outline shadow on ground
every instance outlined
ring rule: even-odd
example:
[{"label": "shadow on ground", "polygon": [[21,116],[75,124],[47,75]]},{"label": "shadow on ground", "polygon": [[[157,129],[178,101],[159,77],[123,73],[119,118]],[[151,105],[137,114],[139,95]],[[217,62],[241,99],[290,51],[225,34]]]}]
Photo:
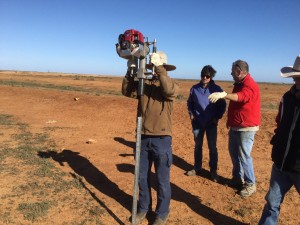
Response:
[{"label": "shadow on ground", "polygon": [[[70,167],[76,174],[72,173],[70,174],[74,177],[77,174],[82,177],[91,185],[104,194],[114,199],[122,205],[126,209],[131,212],[132,197],[123,191],[114,183],[106,177],[104,173],[97,168],[86,158],[82,156],[77,152],[70,150],[63,150],[62,152],[58,153],[54,151],[43,152],[39,152],[38,155],[42,158],[51,158],[62,166],[64,166],[64,163],[67,163]],[[99,199],[84,183],[85,182],[81,181],[82,185],[101,206],[106,209],[109,214],[115,219],[118,224],[124,224],[112,211],[112,210],[107,207],[104,202]]]}]

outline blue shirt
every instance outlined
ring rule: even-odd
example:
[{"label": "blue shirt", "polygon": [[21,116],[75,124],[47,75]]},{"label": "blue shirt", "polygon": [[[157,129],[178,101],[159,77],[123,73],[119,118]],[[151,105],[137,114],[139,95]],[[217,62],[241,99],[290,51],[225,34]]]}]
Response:
[{"label": "blue shirt", "polygon": [[191,87],[189,97],[187,101],[187,105],[189,113],[194,116],[193,124],[193,128],[203,128],[210,124],[215,120],[219,120],[225,112],[226,108],[226,101],[223,99],[218,100],[216,103],[211,103],[207,97],[212,93],[217,92],[221,92],[223,91],[220,86],[216,85],[212,79],[207,88],[204,88],[202,82],[201,82]]}]

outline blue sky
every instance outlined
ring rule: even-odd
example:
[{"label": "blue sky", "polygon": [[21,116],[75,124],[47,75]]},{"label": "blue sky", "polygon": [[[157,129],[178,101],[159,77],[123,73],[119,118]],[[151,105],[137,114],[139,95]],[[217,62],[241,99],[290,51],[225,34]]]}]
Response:
[{"label": "blue sky", "polygon": [[126,60],[119,57],[116,52],[115,47],[119,35],[128,29],[135,29],[141,31],[151,42],[155,37],[157,41],[157,50],[165,51],[168,56],[168,63],[176,65],[178,69],[168,73],[173,78],[198,79],[202,66],[211,65],[217,70],[216,80],[233,80],[230,74],[232,62],[239,59],[249,62],[250,72],[256,81],[263,82],[292,82],[279,76],[280,67],[293,65],[296,56],[300,54],[300,0],[294,0],[191,0],[151,0],[144,1],[100,0],[0,0],[0,70],[16,70],[113,75],[121,76],[125,74],[126,68]]}]

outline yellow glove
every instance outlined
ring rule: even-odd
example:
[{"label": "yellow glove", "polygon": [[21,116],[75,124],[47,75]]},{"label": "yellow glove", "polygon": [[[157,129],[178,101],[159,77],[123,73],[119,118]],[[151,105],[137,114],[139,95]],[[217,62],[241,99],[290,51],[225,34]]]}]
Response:
[{"label": "yellow glove", "polygon": [[226,97],[227,95],[228,94],[224,91],[222,92],[217,92],[213,93],[208,96],[208,99],[213,103],[217,102],[219,99],[222,99]]},{"label": "yellow glove", "polygon": [[163,65],[163,62],[159,54],[155,53],[153,53],[150,55],[150,59],[152,64],[157,67],[158,66]]}]

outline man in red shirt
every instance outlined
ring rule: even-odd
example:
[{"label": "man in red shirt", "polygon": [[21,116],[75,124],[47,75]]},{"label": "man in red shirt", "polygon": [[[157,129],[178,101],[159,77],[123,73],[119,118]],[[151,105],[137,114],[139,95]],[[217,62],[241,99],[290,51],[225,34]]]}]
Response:
[{"label": "man in red shirt", "polygon": [[237,60],[232,65],[232,70],[231,74],[235,82],[232,93],[218,92],[212,94],[208,97],[212,103],[224,98],[230,100],[228,111],[227,127],[229,128],[229,150],[233,166],[232,173],[232,181],[234,185],[239,190],[239,194],[243,197],[248,197],[255,193],[256,191],[255,177],[251,153],[254,142],[255,133],[259,130],[260,120],[260,92],[258,86],[249,73],[249,67],[247,62],[241,60]]}]

